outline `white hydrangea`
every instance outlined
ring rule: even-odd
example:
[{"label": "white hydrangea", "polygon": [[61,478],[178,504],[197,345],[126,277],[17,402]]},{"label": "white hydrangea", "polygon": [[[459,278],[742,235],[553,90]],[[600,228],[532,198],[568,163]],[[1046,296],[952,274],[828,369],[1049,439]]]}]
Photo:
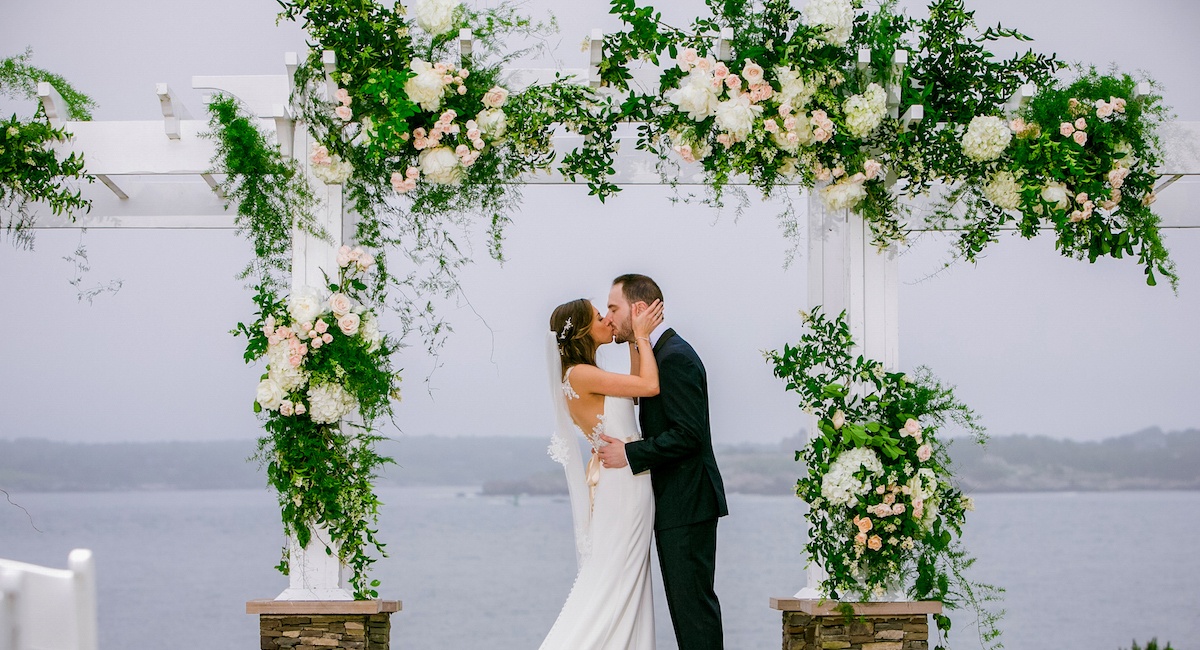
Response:
[{"label": "white hydrangea", "polygon": [[854,12],[851,0],[810,0],[803,10],[803,24],[813,27],[824,27],[828,30],[821,36],[826,42],[839,47],[846,45],[851,35],[854,17]]},{"label": "white hydrangea", "polygon": [[886,94],[883,88],[872,82],[862,94],[852,96],[846,100],[843,106],[846,117],[846,126],[851,135],[857,138],[865,138],[878,127],[887,113]]},{"label": "white hydrangea", "polygon": [[312,420],[318,423],[331,423],[336,422],[359,407],[357,401],[338,384],[321,384],[311,386],[306,393],[309,399],[309,413]]},{"label": "white hydrangea", "polygon": [[854,475],[862,469],[866,469],[871,476],[880,476],[884,471],[878,456],[872,449],[864,447],[844,451],[837,456],[822,479],[821,494],[831,505],[844,505],[853,507],[858,504],[860,496],[864,495],[868,489],[865,483]]},{"label": "white hydrangea", "polygon": [[363,319],[359,334],[368,345],[368,350],[373,352],[381,346],[383,336],[379,328],[377,320],[373,313],[368,312]]},{"label": "white hydrangea", "polygon": [[410,100],[420,105],[422,109],[429,111],[436,111],[440,108],[445,86],[442,73],[438,72],[429,62],[415,58],[409,66],[415,75],[405,83],[404,90]]},{"label": "white hydrangea", "polygon": [[455,14],[460,3],[456,0],[421,0],[414,9],[414,14],[417,24],[428,33],[434,36],[443,34],[451,30],[454,25]]},{"label": "white hydrangea", "polygon": [[866,191],[861,181],[849,178],[838,183],[830,185],[821,190],[822,199],[827,209],[833,210],[854,209],[866,196]]},{"label": "white hydrangea", "polygon": [[984,195],[989,201],[1006,210],[1014,210],[1020,207],[1022,186],[1016,180],[1013,174],[1008,171],[1001,171],[994,175],[991,179],[983,188]]},{"label": "white hydrangea", "polygon": [[781,87],[777,97],[780,103],[789,103],[796,110],[804,108],[818,89],[816,84],[807,84],[793,68],[780,66],[773,69]]},{"label": "white hydrangea", "polygon": [[1007,122],[998,117],[990,116],[977,116],[972,119],[962,140],[962,150],[967,157],[978,162],[986,162],[999,158],[1012,140],[1012,132]]},{"label": "white hydrangea", "polygon": [[753,127],[755,117],[762,113],[763,107],[751,104],[749,96],[745,94],[739,94],[719,103],[716,113],[716,123],[718,127],[730,134],[734,141],[741,141],[745,139]]},{"label": "white hydrangea", "polygon": [[689,118],[695,121],[701,121],[716,114],[720,103],[718,95],[719,89],[713,88],[712,75],[696,69],[684,81],[681,86],[670,94],[668,100],[681,110],[687,113]]},{"label": "white hydrangea", "polygon": [[289,344],[283,341],[269,345],[267,349],[268,377],[285,393],[289,393],[303,386],[307,381],[307,373],[299,366],[293,366],[289,360],[291,354]]},{"label": "white hydrangea", "polygon": [[347,161],[342,160],[338,154],[331,155],[331,162],[327,164],[312,164],[311,171],[316,178],[327,184],[342,184],[349,178],[353,171],[352,165]]},{"label": "white hydrangea", "polygon": [[456,185],[460,183],[463,175],[463,168],[453,150],[445,146],[440,146],[422,151],[418,158],[422,177],[434,183],[449,185]]}]

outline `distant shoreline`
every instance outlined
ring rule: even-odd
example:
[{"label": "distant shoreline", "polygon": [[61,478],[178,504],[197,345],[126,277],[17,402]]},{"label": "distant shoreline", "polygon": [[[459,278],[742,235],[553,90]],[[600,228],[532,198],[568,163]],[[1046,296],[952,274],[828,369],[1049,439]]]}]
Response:
[{"label": "distant shoreline", "polygon": [[[1096,442],[1081,442],[1026,435],[994,436],[984,448],[966,439],[953,440],[950,449],[959,483],[967,493],[1089,492],[1200,490],[1200,429],[1166,433],[1156,428]],[[33,439],[0,440],[0,489],[15,492],[87,492],[248,489],[265,489],[265,479],[253,457],[256,441],[112,443],[67,443]],[[560,468],[546,454],[546,441],[538,438],[458,438],[411,436],[380,443],[380,452],[398,459],[377,479],[378,486],[476,486],[482,496],[566,495],[566,483]],[[793,451],[803,445],[803,437],[792,437],[774,445],[717,446],[716,454],[728,492],[747,494],[789,496],[801,469]]]}]

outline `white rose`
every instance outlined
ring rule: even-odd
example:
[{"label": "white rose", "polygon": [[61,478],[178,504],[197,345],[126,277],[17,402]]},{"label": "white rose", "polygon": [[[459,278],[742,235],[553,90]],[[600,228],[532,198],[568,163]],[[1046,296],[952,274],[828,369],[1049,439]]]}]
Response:
[{"label": "white rose", "polygon": [[449,185],[458,185],[461,181],[464,171],[460,164],[459,159],[449,147],[442,146],[422,151],[418,158],[422,177],[434,183]]},{"label": "white rose", "polygon": [[417,24],[424,30],[433,36],[437,36],[449,32],[454,25],[455,13],[460,3],[454,0],[422,0],[415,6],[414,13]]},{"label": "white rose", "polygon": [[282,389],[273,381],[269,378],[261,381],[257,388],[256,395],[256,402],[263,408],[269,410],[277,410],[279,407],[284,396]]},{"label": "white rose", "polygon": [[845,415],[841,410],[837,410],[831,418],[831,422],[832,426],[836,429],[840,429],[845,423]]},{"label": "white rose", "polygon": [[300,323],[312,322],[321,312],[322,302],[316,290],[310,287],[303,287],[291,296],[289,302],[289,312],[295,322]]},{"label": "white rose", "polygon": [[1053,204],[1059,209],[1066,209],[1070,204],[1069,194],[1065,185],[1057,182],[1051,182],[1045,186],[1041,194],[1041,198],[1047,202]]},{"label": "white rose", "polygon": [[762,106],[750,104],[749,95],[741,94],[719,103],[716,112],[716,125],[730,134],[736,142],[744,140],[753,127],[755,117],[763,112]]},{"label": "white rose", "polygon": [[999,158],[1012,140],[1012,132],[1007,122],[1001,118],[993,116],[977,116],[972,119],[962,140],[962,150],[967,157],[978,162],[986,162]]},{"label": "white rose", "polygon": [[484,96],[482,101],[485,106],[489,108],[499,108],[504,105],[509,94],[508,90],[500,86],[493,86]]},{"label": "white rose", "polygon": [[851,209],[857,206],[866,196],[866,191],[861,181],[855,181],[850,177],[838,183],[830,185],[821,190],[822,198],[827,209],[834,210]]},{"label": "white rose", "polygon": [[824,27],[828,30],[822,35],[823,40],[838,47],[844,46],[850,38],[854,17],[853,6],[850,0],[810,0],[803,10],[803,21],[805,25],[817,27]]},{"label": "white rose", "polygon": [[338,318],[337,324],[342,333],[348,336],[358,333],[361,321],[359,316],[354,313],[346,313]]},{"label": "white rose", "polygon": [[716,114],[719,103],[718,90],[712,87],[712,75],[699,70],[694,70],[679,88],[671,93],[668,99],[682,111],[687,113],[689,118],[695,121],[702,121]]},{"label": "white rose", "polygon": [[780,103],[787,103],[797,110],[803,109],[815,93],[816,89],[816,84],[806,84],[796,71],[787,67],[775,67],[775,74],[780,84],[779,99]]},{"label": "white rose", "polygon": [[507,117],[503,110],[497,108],[495,109],[487,109],[480,111],[476,117],[476,121],[479,129],[483,134],[494,140],[501,138],[505,134],[507,125]]},{"label": "white rose", "polygon": [[362,338],[368,343],[368,350],[373,352],[379,348],[382,342],[383,337],[379,329],[377,320],[373,314],[368,314],[362,322],[361,333]]},{"label": "white rose", "polygon": [[443,75],[435,70],[430,63],[419,59],[414,59],[410,66],[415,75],[405,83],[404,90],[410,100],[420,105],[422,109],[429,111],[435,111],[439,109],[444,91]]},{"label": "white rose", "polygon": [[328,302],[330,310],[336,315],[340,317],[352,311],[354,307],[354,301],[344,294],[339,292],[332,294],[329,298]]}]

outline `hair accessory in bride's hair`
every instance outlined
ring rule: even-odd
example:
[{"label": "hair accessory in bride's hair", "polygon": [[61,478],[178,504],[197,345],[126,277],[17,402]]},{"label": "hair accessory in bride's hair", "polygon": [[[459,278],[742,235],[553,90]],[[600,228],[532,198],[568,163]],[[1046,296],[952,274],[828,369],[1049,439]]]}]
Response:
[{"label": "hair accessory in bride's hair", "polygon": [[572,321],[570,317],[568,317],[562,329],[561,333],[559,333],[559,340],[565,340],[569,331],[572,327]]}]

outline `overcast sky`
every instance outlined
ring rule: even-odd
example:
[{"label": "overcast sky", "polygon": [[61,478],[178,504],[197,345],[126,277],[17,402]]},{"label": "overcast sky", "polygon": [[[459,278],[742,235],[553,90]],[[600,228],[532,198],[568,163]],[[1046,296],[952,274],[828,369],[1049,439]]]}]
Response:
[{"label": "overcast sky", "polygon": [[[447,306],[456,331],[439,360],[410,347],[395,359],[405,371],[404,401],[396,406],[401,435],[547,435],[549,427],[540,337],[553,306],[578,296],[603,298],[612,276],[631,271],[651,274],[665,289],[670,323],[695,346],[708,367],[717,442],[774,442],[799,430],[799,411],[758,353],[799,339],[798,309],[805,307],[805,259],[783,270],[787,247],[774,218],[779,205],[756,203],[739,221],[696,205],[672,205],[664,188],[631,187],[604,206],[587,196],[585,187],[530,187],[508,233],[508,263],[500,267],[478,247],[477,262],[462,274],[467,303]],[[1007,235],[976,265],[961,264],[939,273],[951,240],[944,236],[919,236],[901,260],[901,365],[928,365],[976,409],[993,434],[1031,433],[1093,440],[1157,425],[1169,430],[1200,426],[1196,397],[1200,382],[1200,228],[1164,232],[1182,279],[1178,297],[1165,286],[1147,287],[1135,262],[1106,260],[1093,265],[1057,256],[1050,238],[1025,241]],[[260,430],[250,409],[259,373],[241,362],[242,341],[226,333],[254,309],[236,274],[251,254],[249,246],[229,231],[91,231],[84,237],[93,266],[84,283],[122,279],[121,292],[80,304],[69,284],[72,267],[61,259],[80,242],[78,231],[40,231],[32,254],[0,243],[0,304],[6,317],[0,344],[0,436],[85,441],[255,438]],[[303,34],[292,24],[275,25],[276,3],[270,0],[93,3],[1,0],[0,58],[34,46],[36,64],[63,75],[98,101],[97,120],[159,119],[154,82],[169,82],[195,115],[203,115],[198,93],[189,89],[192,74],[280,74],[283,52],[304,49]],[[1190,1],[1050,0],[975,1],[980,23],[1018,27],[1036,38],[1033,48],[1062,58],[1150,71],[1181,120],[1200,120],[1200,87],[1194,81],[1200,8]],[[616,28],[600,0],[557,9],[562,32],[558,56],[570,68],[584,65],[577,45],[591,27]],[[701,1],[658,3],[676,23],[704,8]],[[563,3],[541,0],[525,5],[532,14]],[[1186,218],[1187,206],[1165,205],[1175,218]]]}]

